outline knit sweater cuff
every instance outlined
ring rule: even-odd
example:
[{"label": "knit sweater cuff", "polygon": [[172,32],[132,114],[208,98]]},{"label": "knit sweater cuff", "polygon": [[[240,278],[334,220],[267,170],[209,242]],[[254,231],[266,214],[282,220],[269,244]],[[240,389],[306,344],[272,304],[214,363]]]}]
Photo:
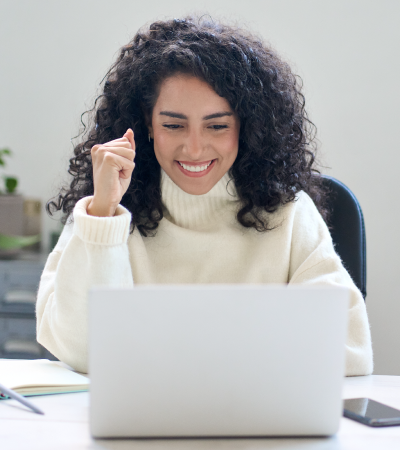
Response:
[{"label": "knit sweater cuff", "polygon": [[87,213],[87,208],[93,197],[89,196],[83,198],[76,203],[73,213],[74,221],[74,233],[85,242],[93,244],[112,245],[122,244],[126,242],[128,237],[131,219],[131,215],[129,211],[121,205],[118,205],[114,217],[100,217],[92,216]]}]

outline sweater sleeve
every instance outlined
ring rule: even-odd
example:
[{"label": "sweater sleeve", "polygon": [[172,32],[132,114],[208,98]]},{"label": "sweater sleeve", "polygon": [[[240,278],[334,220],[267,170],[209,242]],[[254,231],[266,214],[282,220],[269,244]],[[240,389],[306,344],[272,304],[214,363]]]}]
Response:
[{"label": "sweater sleeve", "polygon": [[119,204],[114,217],[95,217],[87,214],[86,209],[92,197],[85,197],[76,203],[73,213],[74,220],[67,223],[54,250],[50,253],[40,280],[36,309],[37,323],[37,340],[58,358],[80,372],[87,372],[87,298],[89,287],[102,285],[117,287],[134,287],[127,243],[131,216],[129,211]]},{"label": "sweater sleeve", "polygon": [[346,346],[346,376],[367,375],[372,373],[373,366],[371,336],[365,303],[361,293],[355,285],[335,251],[329,231],[311,199],[303,192],[297,202],[293,219],[293,230],[291,254],[290,284],[299,283],[311,285],[315,284],[348,287],[350,291],[350,297],[348,317],[348,332]]}]

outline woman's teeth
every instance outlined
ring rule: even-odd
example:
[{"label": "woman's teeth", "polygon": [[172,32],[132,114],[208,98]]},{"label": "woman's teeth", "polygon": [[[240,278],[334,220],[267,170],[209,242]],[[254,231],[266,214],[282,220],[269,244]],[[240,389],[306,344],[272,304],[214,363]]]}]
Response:
[{"label": "woman's teeth", "polygon": [[178,161],[178,162],[184,169],[189,171],[192,172],[200,172],[205,170],[211,165],[212,161],[206,165],[198,166],[187,165],[182,163]]}]

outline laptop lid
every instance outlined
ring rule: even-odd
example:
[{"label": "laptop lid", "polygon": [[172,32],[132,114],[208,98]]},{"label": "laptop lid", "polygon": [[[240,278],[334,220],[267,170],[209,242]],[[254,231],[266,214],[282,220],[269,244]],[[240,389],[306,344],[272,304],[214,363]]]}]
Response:
[{"label": "laptop lid", "polygon": [[266,286],[237,285],[233,286],[199,285],[164,286],[158,285],[121,289],[100,288],[91,290],[89,297],[89,373],[91,381],[90,427],[94,437],[116,437],[330,435],[337,431],[342,413],[341,389],[344,374],[348,292],[346,288]]}]

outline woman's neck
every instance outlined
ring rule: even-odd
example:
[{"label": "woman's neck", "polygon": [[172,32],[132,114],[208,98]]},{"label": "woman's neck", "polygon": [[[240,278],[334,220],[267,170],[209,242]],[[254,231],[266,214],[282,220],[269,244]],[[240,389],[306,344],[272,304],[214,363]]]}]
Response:
[{"label": "woman's neck", "polygon": [[226,211],[227,207],[231,207],[238,203],[238,199],[234,185],[227,172],[208,193],[201,195],[195,195],[189,194],[184,191],[172,181],[170,177],[161,168],[161,183],[162,201],[165,209],[164,214],[166,219],[183,228],[194,230],[202,229],[217,219]]}]

